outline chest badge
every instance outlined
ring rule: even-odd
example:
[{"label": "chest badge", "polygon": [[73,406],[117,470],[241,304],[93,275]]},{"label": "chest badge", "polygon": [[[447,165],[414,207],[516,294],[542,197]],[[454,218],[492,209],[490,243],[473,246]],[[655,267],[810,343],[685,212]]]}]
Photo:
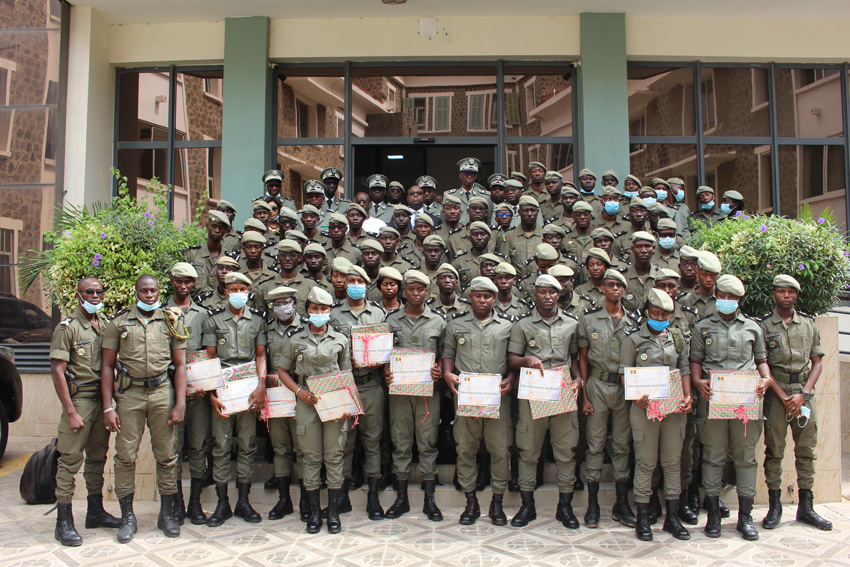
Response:
[{"label": "chest badge", "polygon": [[125,330],[121,335],[122,340],[123,339],[126,339],[128,336],[128,331]]},{"label": "chest badge", "polygon": [[769,344],[770,348],[775,348],[776,346],[776,342],[774,341],[770,341]]},{"label": "chest badge", "polygon": [[218,342],[219,342],[220,345],[224,345],[226,343],[226,339],[224,338],[220,338]]},{"label": "chest badge", "polygon": [[462,345],[466,343],[465,338],[461,337],[458,341],[459,344]]},{"label": "chest badge", "polygon": [[78,349],[77,354],[81,356],[84,356],[85,354],[85,349],[81,347],[81,348]]},{"label": "chest badge", "polygon": [[298,354],[296,360],[300,362],[301,361],[303,360],[303,356],[302,354]]},{"label": "chest badge", "polygon": [[533,347],[532,348],[536,346],[536,341],[533,339],[532,338],[529,342],[529,347]]},{"label": "chest badge", "polygon": [[640,356],[640,360],[645,361],[648,359],[648,355],[646,353],[642,353]]},{"label": "chest badge", "polygon": [[594,332],[593,334],[592,332],[591,338],[594,340],[598,340],[599,336],[600,335],[596,332]]},{"label": "chest badge", "polygon": [[634,294],[632,293],[630,293],[626,295],[626,299],[629,301],[633,301],[634,299]]},{"label": "chest badge", "polygon": [[706,341],[706,346],[710,346],[712,344],[712,340],[711,338],[707,338]]}]

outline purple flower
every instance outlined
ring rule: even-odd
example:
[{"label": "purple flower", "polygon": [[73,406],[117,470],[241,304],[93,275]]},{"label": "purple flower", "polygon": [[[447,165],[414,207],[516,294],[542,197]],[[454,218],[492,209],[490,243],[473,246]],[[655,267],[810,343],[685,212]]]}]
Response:
[{"label": "purple flower", "polygon": [[108,237],[106,233],[105,232],[101,232],[100,234],[100,238],[105,239]]},{"label": "purple flower", "polygon": [[760,231],[762,232],[766,232],[768,230],[766,225],[762,224],[759,228]]},{"label": "purple flower", "polygon": [[819,218],[817,222],[822,225],[826,222],[826,219],[822,217],[820,218]]},{"label": "purple flower", "polygon": [[770,268],[772,267],[771,264],[766,264],[768,265],[765,267]]},{"label": "purple flower", "polygon": [[149,211],[146,211],[144,214],[145,217],[148,218],[152,215],[151,214]]},{"label": "purple flower", "polygon": [[846,256],[850,256],[850,251],[845,251],[844,254]]},{"label": "purple flower", "polygon": [[99,266],[99,261],[95,259],[95,260],[92,261],[92,265],[95,266]]},{"label": "purple flower", "polygon": [[153,220],[149,220],[151,221],[148,221],[149,226],[153,226],[154,225],[154,221]]},{"label": "purple flower", "polygon": [[743,211],[739,210],[737,212],[736,210],[735,216],[741,216],[743,213]]},{"label": "purple flower", "polygon": [[743,215],[743,219],[747,220],[747,219],[751,218],[747,215]]},{"label": "purple flower", "polygon": [[805,265],[803,264],[799,264],[798,266],[798,270],[802,270],[801,271],[805,269]]},{"label": "purple flower", "polygon": [[100,260],[102,257],[100,253],[95,253],[94,255],[94,259],[96,260]]}]

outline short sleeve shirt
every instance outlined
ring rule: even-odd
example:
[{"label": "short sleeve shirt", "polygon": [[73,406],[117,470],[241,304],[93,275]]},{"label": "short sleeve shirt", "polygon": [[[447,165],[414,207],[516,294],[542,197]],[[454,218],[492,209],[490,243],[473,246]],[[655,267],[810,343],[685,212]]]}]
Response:
[{"label": "short sleeve shirt", "polygon": [[462,372],[506,375],[508,372],[507,355],[512,325],[508,317],[496,314],[487,322],[483,324],[470,312],[464,312],[449,317],[446,327],[443,354],[444,358],[454,359],[456,370]]},{"label": "short sleeve shirt", "polygon": [[532,313],[513,324],[508,348],[508,352],[523,356],[535,356],[547,367],[570,366],[572,357],[578,353],[578,323],[575,318],[559,310],[554,318],[548,321],[542,318],[539,312],[536,308]]},{"label": "short sleeve shirt", "polygon": [[690,350],[690,360],[703,360],[703,369],[708,370],[755,370],[757,360],[767,360],[761,327],[753,320],[738,312],[734,320],[726,322],[716,313],[697,322],[691,337]]},{"label": "short sleeve shirt", "polygon": [[223,368],[251,362],[256,359],[256,346],[263,346],[267,345],[266,324],[263,312],[247,307],[239,318],[235,318],[230,308],[223,308],[211,313],[204,325],[203,346],[208,347],[215,347],[217,356],[220,360]]},{"label": "short sleeve shirt", "polygon": [[670,330],[657,335],[651,332],[646,321],[639,328],[626,333],[621,348],[619,373],[623,374],[626,367],[667,367],[672,370],[680,370],[682,377],[690,375],[689,364],[689,345],[684,341],[682,351],[677,353],[675,341]]},{"label": "short sleeve shirt", "polygon": [[624,311],[624,315],[615,329],[612,319],[603,305],[586,310],[579,318],[578,343],[579,348],[588,348],[587,357],[591,367],[601,368],[604,372],[619,372],[621,347],[627,332],[637,328],[641,322],[638,314],[632,312]]},{"label": "short sleeve shirt", "polygon": [[[203,327],[208,315],[208,310],[193,301],[188,310],[184,310],[184,323],[189,336],[186,341],[186,348],[187,352],[192,352],[202,350]],[[173,297],[166,303],[166,307],[176,307]]]},{"label": "short sleeve shirt", "polygon": [[351,369],[350,351],[349,342],[346,336],[329,326],[325,333],[318,335],[313,334],[309,322],[288,332],[289,340],[284,343],[283,355],[280,359],[279,367],[290,373],[297,382],[304,386],[306,385],[306,378],[325,373]]},{"label": "short sleeve shirt", "polygon": [[394,347],[425,349],[435,353],[437,359],[442,358],[443,336],[446,325],[446,321],[442,315],[432,310],[426,305],[422,314],[416,318],[412,318],[407,314],[405,309],[400,309],[387,317],[387,321],[390,325],[394,335]]},{"label": "short sleeve shirt", "polygon": [[[166,317],[162,309],[156,309],[151,316],[142,315],[135,305],[128,309],[120,312],[109,322],[103,335],[103,348],[114,350],[132,378],[141,379],[156,377],[164,373],[172,362],[171,351],[186,349],[186,341],[172,336],[166,321]],[[182,330],[182,321],[178,326],[178,330]]]},{"label": "short sleeve shirt", "polygon": [[75,376],[75,382],[79,385],[97,383],[101,381],[102,356],[101,351],[102,335],[109,322],[106,316],[99,314],[95,315],[98,326],[97,330],[88,320],[80,307],[73,315],[65,319],[54,329],[49,358],[67,362],[66,369]]},{"label": "short sleeve shirt", "polygon": [[787,374],[805,372],[809,367],[809,362],[812,357],[825,355],[820,342],[820,336],[815,319],[795,310],[790,325],[786,325],[775,309],[768,317],[762,319],[760,323],[765,338],[768,365],[774,370]]}]

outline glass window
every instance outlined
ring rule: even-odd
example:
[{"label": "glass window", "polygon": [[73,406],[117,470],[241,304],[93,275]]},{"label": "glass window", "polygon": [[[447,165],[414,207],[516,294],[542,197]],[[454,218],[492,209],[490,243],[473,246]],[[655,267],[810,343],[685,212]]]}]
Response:
[{"label": "glass window", "polygon": [[[765,174],[769,183],[769,166],[767,174],[761,170],[765,160],[765,152],[769,150],[769,146],[741,145],[728,145],[706,144],[704,154],[706,176],[713,178],[713,184],[708,184],[715,189],[717,197],[721,199],[724,192],[730,190],[735,190],[741,193],[744,198],[745,210],[753,212],[765,210],[771,208],[769,185],[763,188],[761,184]],[[769,152],[766,158],[769,164]]]},{"label": "glass window", "polygon": [[[344,172],[345,160],[343,154],[344,145],[326,144],[320,145],[281,145],[277,146],[275,167],[284,172],[284,178],[281,193],[285,198],[292,199],[300,207],[303,203],[303,184],[310,179],[319,179],[321,171],[327,167],[335,167]],[[343,179],[338,186],[343,192],[348,180]]]},{"label": "glass window", "polygon": [[695,118],[693,85],[694,81],[694,72],[692,67],[637,67],[633,66],[628,68],[628,91],[629,119],[630,123],[639,120],[643,120],[643,136],[695,136]]},{"label": "glass window", "polygon": [[810,205],[816,218],[827,206],[834,213],[840,225],[845,223],[845,175],[844,146],[807,145],[805,146],[781,146],[779,150],[780,188],[782,214],[793,218],[798,215],[803,205]]},{"label": "glass window", "polygon": [[777,134],[781,137],[824,138],[839,137],[843,135],[840,72],[836,69],[800,69],[776,68],[775,73],[777,104]]},{"label": "glass window", "polygon": [[[769,102],[764,92],[766,81],[766,69],[703,67],[701,78],[701,98],[703,130],[706,136],[765,137],[770,136]],[[753,104],[756,100],[760,101],[758,105]]]},{"label": "glass window", "polygon": [[529,144],[506,144],[508,171],[503,173],[509,174],[513,171],[519,171],[528,176],[528,164],[535,160],[544,164],[548,170],[558,171],[563,175],[565,180],[572,181],[574,177],[574,157],[573,144],[548,144],[533,143]]},{"label": "glass window", "polygon": [[573,104],[572,73],[568,66],[542,67],[525,66],[515,67],[506,65],[505,74],[506,136],[572,136],[574,123],[573,118]]},{"label": "glass window", "polygon": [[[645,184],[649,184],[652,178],[658,177],[666,179],[677,176],[685,181],[686,203],[692,207],[696,200],[695,195],[696,187],[699,186],[697,170],[697,153],[696,146],[692,144],[644,144],[640,151],[632,153],[630,159],[630,174],[637,176]],[[621,173],[621,189],[622,187],[622,179],[625,175]]]}]

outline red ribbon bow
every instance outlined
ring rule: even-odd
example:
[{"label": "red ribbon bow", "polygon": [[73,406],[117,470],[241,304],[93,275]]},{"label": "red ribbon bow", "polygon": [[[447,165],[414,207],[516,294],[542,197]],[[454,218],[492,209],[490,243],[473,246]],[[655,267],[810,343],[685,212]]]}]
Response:
[{"label": "red ribbon bow", "polygon": [[653,400],[649,402],[647,409],[647,416],[649,419],[661,422],[664,418],[664,414],[660,411],[660,407],[661,403],[660,400]]},{"label": "red ribbon bow", "polygon": [[734,414],[735,417],[743,422],[744,426],[744,434],[746,438],[747,432],[747,425],[749,418],[747,414],[746,409],[743,405],[739,405],[737,409],[735,409]]}]

